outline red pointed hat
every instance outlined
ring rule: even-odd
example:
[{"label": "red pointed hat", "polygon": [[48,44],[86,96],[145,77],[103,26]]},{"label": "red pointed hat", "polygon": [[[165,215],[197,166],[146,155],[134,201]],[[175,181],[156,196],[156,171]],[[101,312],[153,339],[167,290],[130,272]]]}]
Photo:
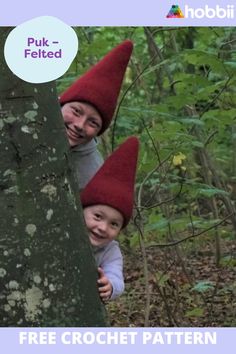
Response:
[{"label": "red pointed hat", "polygon": [[77,101],[87,102],[93,105],[98,111],[101,114],[103,122],[102,128],[98,135],[103,133],[108,127],[112,119],[116,106],[124,75],[132,52],[133,46],[132,42],[130,40],[126,40],[111,50],[107,55],[88,71],[70,86],[61,96],[59,100],[62,105],[68,102]]},{"label": "red pointed hat", "polygon": [[110,206],[118,211],[123,215],[124,219],[123,228],[127,225],[132,215],[134,195],[134,190],[136,170],[139,146],[139,140],[135,137],[130,137],[111,154],[102,166],[86,186],[81,195],[81,200],[83,207],[101,204]]}]

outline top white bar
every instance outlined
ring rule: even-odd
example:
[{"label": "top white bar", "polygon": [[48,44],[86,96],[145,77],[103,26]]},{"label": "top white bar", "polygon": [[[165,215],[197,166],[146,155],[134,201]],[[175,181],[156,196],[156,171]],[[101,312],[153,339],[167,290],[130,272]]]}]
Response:
[{"label": "top white bar", "polygon": [[[68,0],[64,1],[46,0],[40,0],[34,4],[27,0],[8,0],[1,3],[0,26],[15,26],[33,18],[47,15],[57,17],[69,25],[74,26],[166,26],[170,27],[209,26],[235,26],[236,22],[236,0],[181,0],[174,2],[171,0],[158,1],[158,0],[90,0]],[[176,7],[171,11],[172,6]],[[182,12],[183,17],[179,17]],[[166,17],[169,13],[170,17]]]}]

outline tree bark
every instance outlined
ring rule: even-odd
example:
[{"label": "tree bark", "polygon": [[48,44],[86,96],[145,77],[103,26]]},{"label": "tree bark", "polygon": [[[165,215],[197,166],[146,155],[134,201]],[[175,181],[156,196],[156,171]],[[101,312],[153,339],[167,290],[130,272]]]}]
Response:
[{"label": "tree bark", "polygon": [[100,300],[97,288],[97,275],[91,249],[84,225],[79,197],[79,191],[70,166],[70,153],[56,92],[55,83],[37,84],[27,83],[12,74],[6,64],[3,54],[4,43],[11,28],[0,27],[0,182],[0,326],[106,326],[106,318],[104,308]]}]

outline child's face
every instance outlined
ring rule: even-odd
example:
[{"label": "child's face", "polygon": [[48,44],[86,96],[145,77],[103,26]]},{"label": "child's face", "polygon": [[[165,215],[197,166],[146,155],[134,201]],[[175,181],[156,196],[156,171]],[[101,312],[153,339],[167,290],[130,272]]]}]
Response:
[{"label": "child's face", "polygon": [[86,143],[93,139],[98,134],[102,127],[102,120],[101,116],[97,110],[91,105],[87,103],[77,102],[71,102],[65,103],[61,109],[65,124],[69,143],[71,147]]},{"label": "child's face", "polygon": [[104,246],[113,240],[117,237],[123,225],[124,219],[121,213],[117,210],[109,206],[105,205],[95,205],[84,208],[84,216],[87,228],[88,228],[90,241],[93,246]]}]

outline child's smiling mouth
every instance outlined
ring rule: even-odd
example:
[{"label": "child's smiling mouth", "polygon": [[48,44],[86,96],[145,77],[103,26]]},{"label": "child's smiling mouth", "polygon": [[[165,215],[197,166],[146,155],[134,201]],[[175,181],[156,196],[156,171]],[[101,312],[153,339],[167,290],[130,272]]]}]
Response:
[{"label": "child's smiling mouth", "polygon": [[105,240],[106,238],[106,237],[97,233],[93,232],[90,233],[90,234],[93,239],[98,240]]}]

